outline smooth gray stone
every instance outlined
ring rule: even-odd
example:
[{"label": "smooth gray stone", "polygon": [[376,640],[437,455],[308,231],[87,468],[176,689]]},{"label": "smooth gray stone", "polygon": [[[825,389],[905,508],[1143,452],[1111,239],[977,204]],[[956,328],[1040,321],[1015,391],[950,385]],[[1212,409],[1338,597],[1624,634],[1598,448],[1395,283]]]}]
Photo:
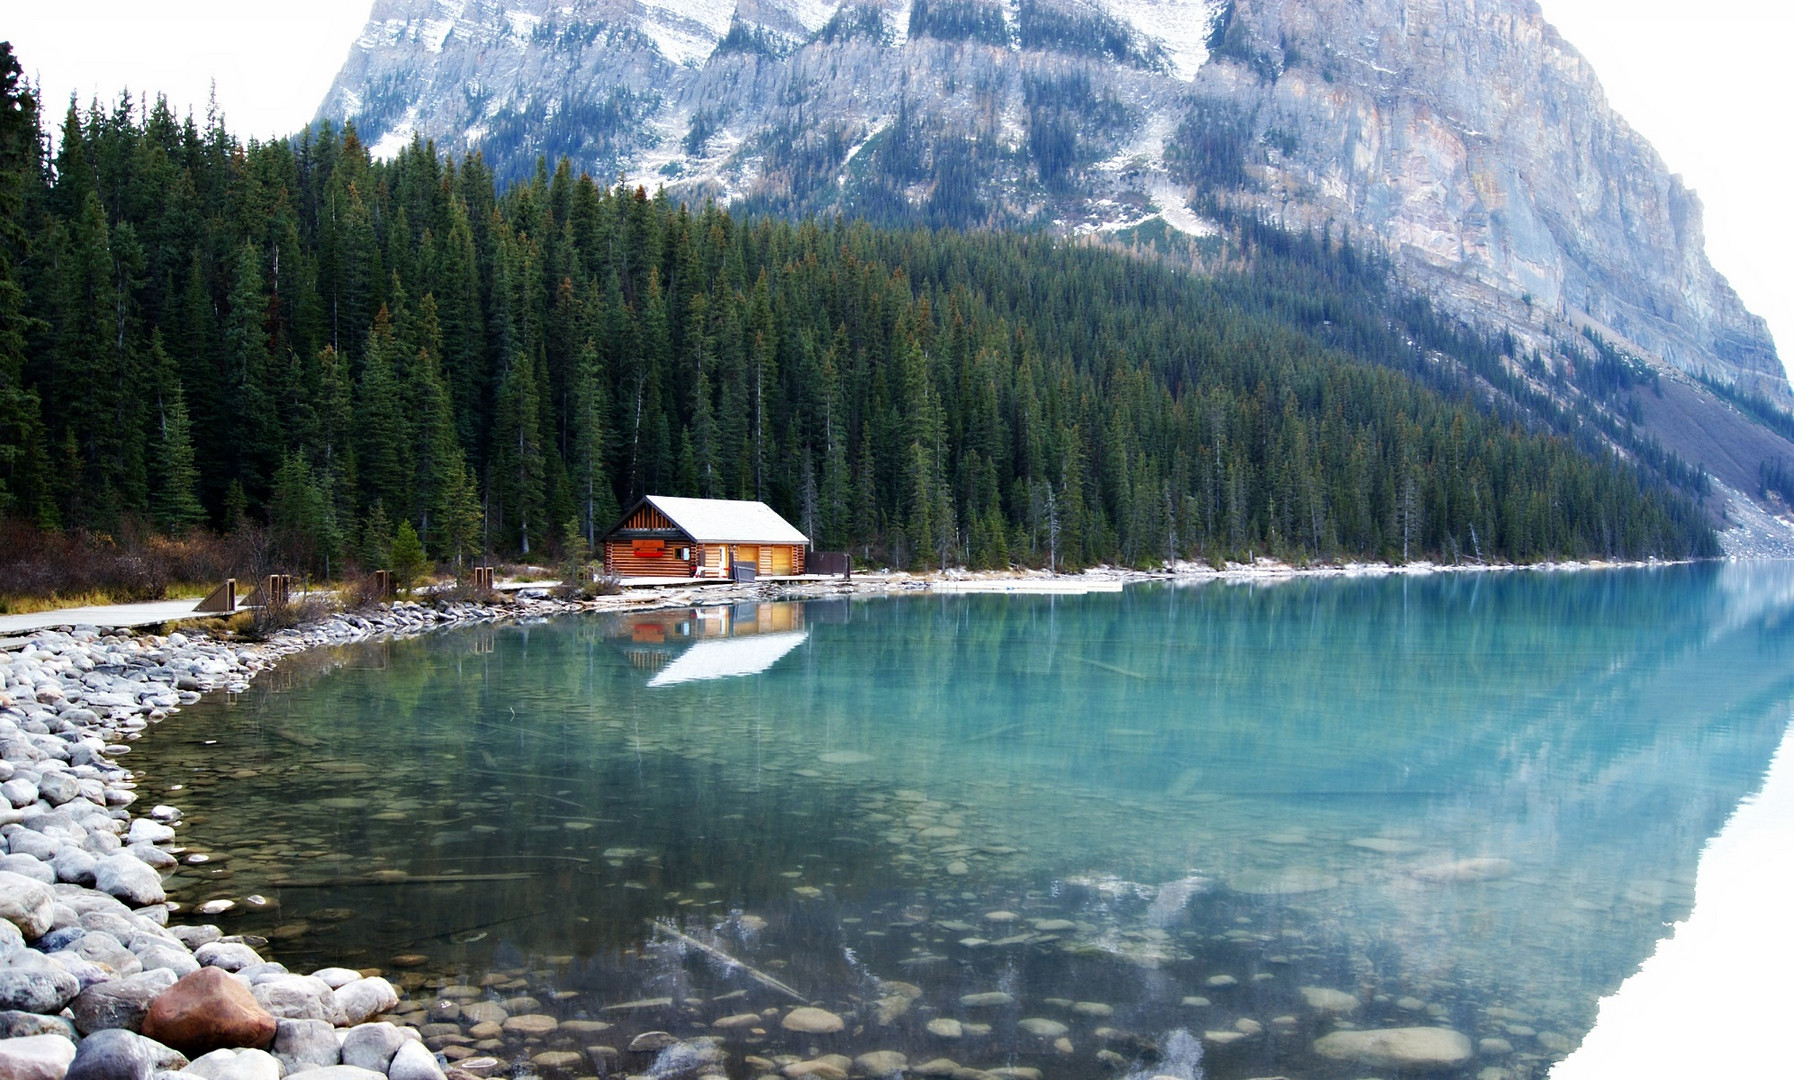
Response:
[{"label": "smooth gray stone", "polygon": [[38,938],[38,950],[42,953],[60,953],[65,949],[72,949],[77,942],[88,935],[88,929],[78,923],[73,926],[62,926]]},{"label": "smooth gray stone", "polygon": [[[306,1071],[297,1075],[302,1076],[309,1080],[387,1080],[385,1073],[354,1066],[340,1064]],[[288,1073],[289,1080],[296,1074]]]},{"label": "smooth gray stone", "polygon": [[27,968],[14,967],[0,970],[0,1008],[46,1014],[56,1014],[82,991],[81,983],[76,977],[57,965],[46,964]]},{"label": "smooth gray stone", "polygon": [[319,1020],[330,1022],[333,1026],[347,1024],[347,1019],[332,990],[323,980],[308,976],[281,974],[252,980],[252,995],[276,1019]]},{"label": "smooth gray stone", "polygon": [[235,973],[248,980],[251,986],[261,982],[288,977],[292,974],[284,965],[273,961],[263,961],[240,969]]},{"label": "smooth gray stone", "polygon": [[122,847],[122,842],[117,834],[107,831],[100,831],[96,830],[89,833],[83,841],[83,847],[97,856],[103,856],[118,852]]},{"label": "smooth gray stone", "polygon": [[445,1080],[445,1075],[434,1054],[418,1042],[406,1040],[395,1053],[387,1069],[389,1080]]},{"label": "smooth gray stone", "polygon": [[335,990],[336,1000],[342,1007],[349,1022],[358,1024],[377,1014],[397,1006],[398,999],[396,991],[388,981],[380,976],[355,980]]},{"label": "smooth gray stone", "polygon": [[121,944],[129,939],[138,929],[128,916],[117,911],[91,910],[82,913],[79,925],[91,933],[103,933],[109,935]]},{"label": "smooth gray stone", "polygon": [[0,855],[0,871],[26,877],[47,885],[55,884],[57,878],[55,872],[49,865],[28,854],[19,853]]},{"label": "smooth gray stone", "polygon": [[73,1041],[54,1034],[38,1034],[26,1036],[0,1039],[0,1076],[10,1080],[60,1080],[77,1052]]},{"label": "smooth gray stone", "polygon": [[77,996],[71,1007],[77,1029],[84,1035],[108,1028],[121,1028],[139,1032],[152,1000],[178,980],[172,971],[157,970],[90,986]]},{"label": "smooth gray stone", "polygon": [[134,975],[142,971],[141,961],[132,953],[111,933],[91,932],[78,941],[68,950],[88,961],[108,967],[121,976]]},{"label": "smooth gray stone", "polygon": [[40,797],[53,806],[59,806],[81,797],[81,791],[79,781],[65,773],[49,772],[40,779],[38,786]]},{"label": "smooth gray stone", "polygon": [[359,1025],[348,1030],[342,1042],[342,1063],[385,1073],[398,1049],[407,1040],[402,1032],[389,1021]]},{"label": "smooth gray stone", "polygon": [[219,1049],[194,1060],[181,1074],[186,1077],[198,1077],[202,1080],[281,1080],[282,1066],[273,1056],[259,1049]]},{"label": "smooth gray stone", "polygon": [[176,942],[147,942],[133,949],[145,972],[156,970],[167,970],[173,972],[177,977],[184,976],[198,970],[201,966],[186,949]]},{"label": "smooth gray stone", "polygon": [[148,1045],[150,1041],[133,1032],[120,1029],[112,1029],[97,1032],[87,1037],[78,1046],[76,1055],[64,1080],[149,1080],[157,1068],[156,1056]]},{"label": "smooth gray stone", "polygon": [[239,942],[225,942],[215,941],[195,948],[194,957],[201,966],[218,967],[228,972],[237,972],[263,962],[261,957],[250,947]]},{"label": "smooth gray stone", "polygon": [[18,829],[8,839],[7,851],[14,854],[30,855],[45,863],[53,862],[54,857],[66,846],[63,842],[39,832],[28,829]]},{"label": "smooth gray stone", "polygon": [[13,1038],[45,1034],[62,1035],[73,1042],[78,1036],[74,1026],[65,1018],[15,1010],[0,1011],[0,1038]]},{"label": "smooth gray stone", "polygon": [[157,871],[133,855],[125,851],[97,860],[95,888],[137,907],[165,902],[166,896],[160,876]]},{"label": "smooth gray stone", "polygon": [[119,898],[94,889],[62,883],[53,887],[57,902],[74,911],[77,924],[81,916],[97,912],[108,913],[128,920],[133,914],[133,908]]},{"label": "smooth gray stone", "polygon": [[202,946],[219,940],[223,934],[216,925],[182,925],[174,928],[170,931],[183,945],[195,950]]},{"label": "smooth gray stone", "polygon": [[97,866],[97,859],[92,853],[80,847],[70,845],[62,848],[51,861],[51,866],[59,881],[91,887],[94,883]]},{"label": "smooth gray stone", "polygon": [[66,950],[49,955],[60,968],[76,978],[82,991],[90,986],[110,980],[117,974],[109,969],[86,959],[73,951]]},{"label": "smooth gray stone", "polygon": [[334,1027],[329,1022],[318,1020],[279,1020],[272,1050],[289,1075],[312,1068],[337,1065],[341,1063],[341,1051]]},{"label": "smooth gray stone", "polygon": [[179,864],[175,856],[149,843],[129,843],[123,850],[130,853],[146,865],[158,870],[172,868]]}]

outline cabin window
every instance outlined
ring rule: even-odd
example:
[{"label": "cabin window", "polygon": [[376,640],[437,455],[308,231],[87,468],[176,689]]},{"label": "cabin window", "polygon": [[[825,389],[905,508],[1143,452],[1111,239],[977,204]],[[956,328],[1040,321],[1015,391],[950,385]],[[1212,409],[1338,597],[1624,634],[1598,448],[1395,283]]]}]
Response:
[{"label": "cabin window", "polygon": [[638,557],[662,557],[665,552],[665,542],[661,540],[639,540],[632,541],[632,553]]}]

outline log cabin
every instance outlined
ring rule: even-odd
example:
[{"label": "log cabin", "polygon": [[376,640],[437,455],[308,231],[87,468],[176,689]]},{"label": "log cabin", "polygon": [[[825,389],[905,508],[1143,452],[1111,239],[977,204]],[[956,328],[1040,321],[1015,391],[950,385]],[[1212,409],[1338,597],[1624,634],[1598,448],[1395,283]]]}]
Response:
[{"label": "log cabin", "polygon": [[764,503],[757,501],[646,496],[631,507],[601,539],[606,571],[621,578],[731,578],[736,567],[753,567],[756,577],[802,575],[809,539]]}]

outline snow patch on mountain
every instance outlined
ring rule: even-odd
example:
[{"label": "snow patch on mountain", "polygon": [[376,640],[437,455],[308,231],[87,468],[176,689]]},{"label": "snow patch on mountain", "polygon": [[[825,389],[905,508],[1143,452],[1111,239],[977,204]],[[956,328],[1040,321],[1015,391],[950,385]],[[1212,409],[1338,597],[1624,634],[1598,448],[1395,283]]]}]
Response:
[{"label": "snow patch on mountain", "polygon": [[642,4],[644,14],[640,27],[664,58],[677,65],[695,65],[707,60],[728,31],[736,9],[735,0],[670,0],[661,3],[648,0]]},{"label": "snow patch on mountain", "polygon": [[1159,183],[1152,188],[1150,195],[1154,205],[1158,207],[1158,214],[1170,227],[1186,235],[1199,238],[1218,234],[1219,230],[1216,224],[1199,216],[1189,208],[1183,195],[1167,183]]},{"label": "snow patch on mountain", "polygon": [[788,9],[797,22],[808,32],[813,34],[825,27],[840,7],[839,3],[826,0],[790,0]]},{"label": "snow patch on mountain", "polygon": [[1193,81],[1199,68],[1207,61],[1209,54],[1207,44],[1221,0],[1103,0],[1108,12],[1162,46],[1177,78],[1186,82]]},{"label": "snow patch on mountain", "polygon": [[407,108],[401,119],[393,124],[383,135],[368,148],[370,155],[377,159],[389,160],[397,156],[399,152],[408,146],[417,130],[420,109],[416,103]]}]

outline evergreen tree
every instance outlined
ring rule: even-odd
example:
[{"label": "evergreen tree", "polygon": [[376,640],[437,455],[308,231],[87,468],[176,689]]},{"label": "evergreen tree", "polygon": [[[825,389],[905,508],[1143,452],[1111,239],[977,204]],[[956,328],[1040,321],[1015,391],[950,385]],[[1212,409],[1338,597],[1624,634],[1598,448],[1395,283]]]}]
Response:
[{"label": "evergreen tree", "polygon": [[191,424],[177,367],[164,348],[160,332],[154,331],[151,338],[149,366],[156,374],[152,421],[154,425],[151,510],[157,526],[171,533],[182,533],[204,522],[205,512],[197,494],[199,477],[191,437]]},{"label": "evergreen tree", "polygon": [[400,590],[408,592],[428,568],[429,562],[417,532],[408,520],[401,520],[394,533],[388,552],[394,583]]},{"label": "evergreen tree", "polygon": [[608,189],[561,166],[502,192],[478,155],[448,162],[420,143],[377,163],[350,128],[240,145],[214,115],[182,126],[163,103],[68,111],[53,170],[45,168],[34,105],[5,49],[0,73],[0,512],[78,528],[110,528],[143,515],[165,530],[187,527],[208,507],[219,525],[274,524],[305,559],[330,519],[365,565],[384,563],[398,523],[410,524],[427,554],[540,553],[570,517],[590,544],[628,498],[651,490],[768,501],[826,545],[904,564],[1073,568],[1106,559],[1142,566],[1187,555],[1487,559],[1715,552],[1703,507],[1711,482],[1625,422],[1631,363],[1605,342],[1571,343],[1516,375],[1513,343],[1487,339],[1391,289],[1378,259],[1223,214],[1231,270],[1206,276],[1098,248],[997,233],[892,232],[844,222],[744,221],[713,205],[692,211],[637,189]]},{"label": "evergreen tree", "polygon": [[539,397],[531,363],[521,358],[514,358],[499,387],[493,436],[491,489],[494,507],[494,523],[506,541],[527,557],[531,553],[532,538],[539,549],[546,527],[546,481],[539,415]]},{"label": "evergreen tree", "polygon": [[30,339],[47,327],[30,313],[28,296],[17,275],[16,266],[30,254],[33,244],[24,222],[26,198],[41,191],[41,150],[37,100],[23,81],[23,73],[9,43],[0,41],[0,514],[22,513],[40,520],[51,508],[42,491],[46,478],[40,473],[43,454],[40,405],[36,394],[25,383],[26,353]]}]

